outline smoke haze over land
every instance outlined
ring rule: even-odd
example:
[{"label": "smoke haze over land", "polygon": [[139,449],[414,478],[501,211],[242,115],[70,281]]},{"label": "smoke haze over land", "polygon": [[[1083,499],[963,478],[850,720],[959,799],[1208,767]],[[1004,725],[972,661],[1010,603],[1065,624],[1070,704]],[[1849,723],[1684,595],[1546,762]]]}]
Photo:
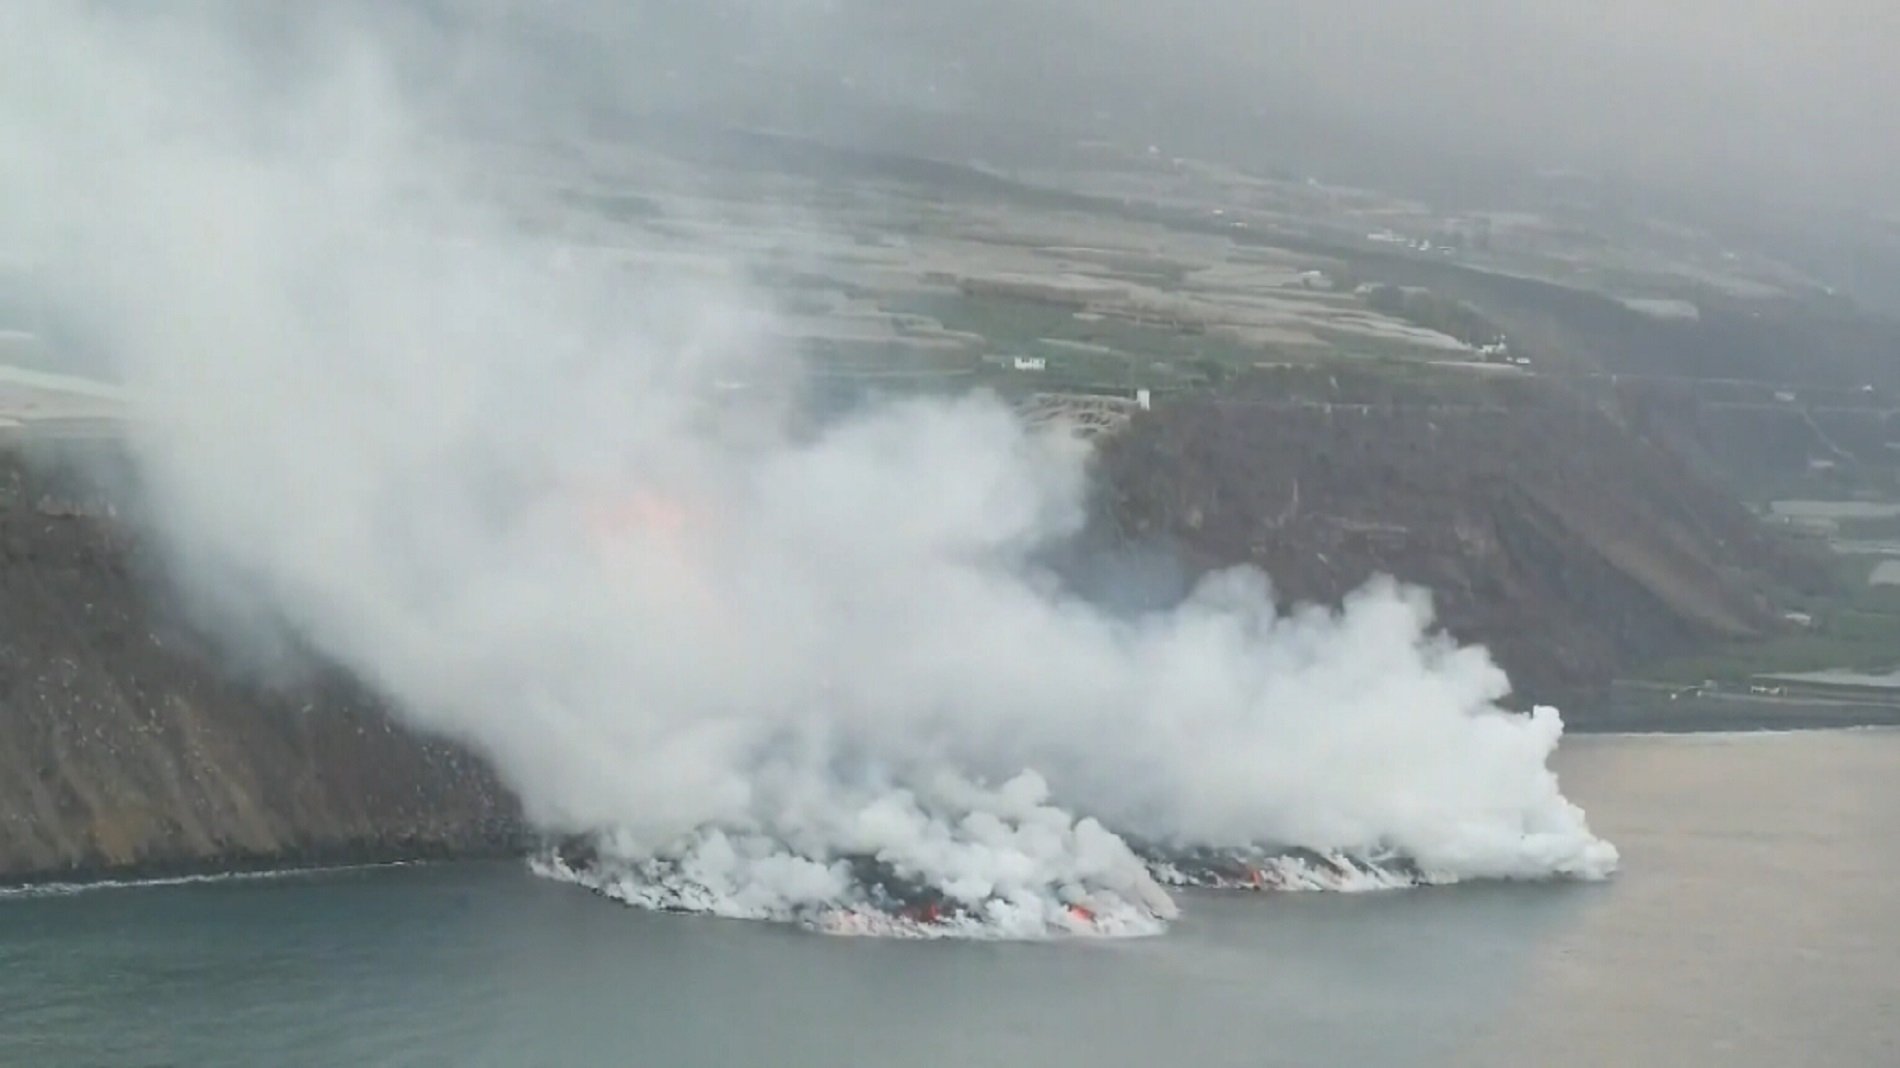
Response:
[{"label": "smoke haze over land", "polygon": [[[705,5],[607,4],[568,0],[513,39],[559,57],[563,91],[606,91],[627,107],[698,113],[829,133],[845,140],[982,155],[971,129],[1024,131],[1058,138],[1113,136],[1161,143],[1168,151],[1400,185],[1431,178],[1439,190],[1499,170],[1567,169],[1690,193],[1770,201],[1813,200],[1893,211],[1887,180],[1899,163],[1881,112],[1900,84],[1886,57],[1900,44],[1900,13],[1878,0],[1831,0],[1810,4],[1717,0],[1552,5],[1490,0],[1450,5],[1419,0],[1189,0],[1181,5],[982,0],[896,5],[847,0],[723,0]],[[518,26],[519,8],[490,5],[494,25]]]},{"label": "smoke haze over land", "polygon": [[6,231],[115,361],[135,400],[131,433],[152,531],[200,612],[260,658],[283,640],[312,648],[376,688],[413,724],[469,742],[491,758],[544,830],[595,835],[630,875],[609,887],[642,902],[758,916],[869,904],[847,861],[869,855],[1011,933],[1036,933],[1079,905],[1137,929],[1172,912],[1121,834],[1170,847],[1291,847],[1416,864],[1427,878],[1602,876],[1616,863],[1545,768],[1562,728],[1552,711],[1517,717],[1496,710],[1508,684],[1485,653],[1434,634],[1425,594],[1377,582],[1337,609],[1278,609],[1264,575],[1220,572],[1169,611],[1111,614],[1073,595],[1037,561],[1085,521],[1088,456],[1075,441],[1032,433],[985,397],[885,404],[815,431],[779,422],[788,398],[753,398],[742,436],[708,408],[718,380],[792,389],[764,325],[771,308],[736,262],[725,277],[641,278],[563,256],[556,239],[524,230],[481,194],[482,176],[447,133],[514,91],[546,107],[565,79],[473,43],[412,47],[417,24],[314,14],[277,50],[222,20],[129,13],[113,5],[27,4],[11,9],[0,53]]}]

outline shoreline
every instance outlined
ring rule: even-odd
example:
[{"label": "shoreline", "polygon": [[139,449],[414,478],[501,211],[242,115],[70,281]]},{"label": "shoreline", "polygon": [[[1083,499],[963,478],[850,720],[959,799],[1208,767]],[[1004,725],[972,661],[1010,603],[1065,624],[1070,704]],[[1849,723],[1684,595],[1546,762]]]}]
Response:
[{"label": "shoreline", "polygon": [[[252,855],[117,865],[84,866],[16,873],[0,872],[0,908],[10,901],[67,896],[112,890],[130,890],[237,881],[261,881],[447,864],[525,860],[531,852],[529,836],[517,834],[506,839],[467,845],[409,844],[407,848],[343,846],[271,856]],[[1875,710],[1827,708],[1791,713],[1783,707],[1772,714],[1738,715],[1687,712],[1677,715],[1587,713],[1565,721],[1564,738],[1668,738],[1776,736],[1900,729],[1900,708]]]},{"label": "shoreline", "polygon": [[368,863],[223,870],[212,870],[186,875],[132,875],[116,878],[80,878],[62,881],[40,881],[17,884],[0,884],[0,904],[8,900],[71,896],[94,892],[143,889],[235,882],[258,882],[328,875],[479,861],[478,857],[401,860]]},{"label": "shoreline", "polygon": [[314,850],[288,851],[279,855],[253,854],[112,865],[87,865],[13,873],[0,871],[0,904],[10,899],[61,896],[108,889],[134,889],[229,881],[278,879],[312,875],[478,861],[518,860],[528,855],[528,840],[521,835],[507,839],[480,843],[409,845],[404,848],[348,845]]},{"label": "shoreline", "polygon": [[1640,711],[1599,710],[1571,712],[1561,709],[1566,736],[1598,734],[1665,735],[1816,732],[1900,727],[1900,706],[1831,705],[1793,706],[1787,703],[1762,702],[1753,706],[1730,704],[1720,706],[1661,711],[1649,707]]}]

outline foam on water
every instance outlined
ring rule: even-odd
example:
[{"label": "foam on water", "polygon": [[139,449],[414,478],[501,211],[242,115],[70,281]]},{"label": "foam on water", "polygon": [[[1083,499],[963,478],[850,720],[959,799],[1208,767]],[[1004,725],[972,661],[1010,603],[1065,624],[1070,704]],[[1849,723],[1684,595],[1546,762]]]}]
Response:
[{"label": "foam on water", "polygon": [[0,899],[19,898],[56,897],[110,890],[128,890],[221,883],[287,880],[348,872],[407,867],[420,863],[416,861],[393,861],[384,863],[278,868],[247,871],[214,872],[143,878],[90,880],[81,882],[51,881],[0,887]]}]

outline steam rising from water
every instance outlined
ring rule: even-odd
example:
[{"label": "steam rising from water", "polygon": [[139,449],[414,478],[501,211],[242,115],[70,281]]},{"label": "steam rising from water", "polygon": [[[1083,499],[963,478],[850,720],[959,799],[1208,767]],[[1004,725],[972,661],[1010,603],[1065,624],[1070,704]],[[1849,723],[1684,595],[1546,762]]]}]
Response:
[{"label": "steam rising from water", "polygon": [[782,420],[783,402],[714,403],[715,379],[786,383],[786,360],[759,329],[767,302],[728,277],[637,278],[571,257],[467,191],[468,166],[410,129],[375,51],[352,39],[321,77],[259,93],[256,72],[211,37],[33,7],[0,60],[35,90],[0,81],[7,135],[31,151],[8,159],[7,220],[118,357],[140,405],[133,437],[153,525],[183,586],[227,628],[289,634],[371,682],[415,725],[462,739],[490,756],[542,829],[589,840],[584,859],[550,853],[542,867],[639,904],[887,932],[1149,932],[1174,913],[1146,866],[1201,851],[1289,874],[1286,848],[1402,866],[1406,881],[1606,875],[1616,864],[1545,766],[1562,730],[1555,711],[1513,717],[1494,707],[1507,683],[1485,653],[1436,635],[1423,593],[1375,582],[1338,609],[1277,609],[1266,577],[1244,569],[1209,576],[1176,608],[1131,617],[1106,613],[1066,591],[1036,560],[1083,523],[1088,456],[1075,441],[1032,434],[988,398],[892,403],[815,431]]}]

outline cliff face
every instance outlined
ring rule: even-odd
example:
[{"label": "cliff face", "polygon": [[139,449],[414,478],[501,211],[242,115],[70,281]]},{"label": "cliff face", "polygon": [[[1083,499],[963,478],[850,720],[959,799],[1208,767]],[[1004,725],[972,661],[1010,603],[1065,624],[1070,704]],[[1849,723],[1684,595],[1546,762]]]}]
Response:
[{"label": "cliff face", "polygon": [[210,654],[152,612],[135,575],[136,548],[96,501],[78,500],[10,455],[0,457],[0,880],[266,863],[380,860],[499,848],[510,841],[517,821],[514,803],[479,761],[453,746],[416,739],[395,726],[365,697],[332,684],[285,695],[246,685],[217,670]]},{"label": "cliff face", "polygon": [[1649,658],[1684,652],[1714,640],[1759,634],[1779,623],[1761,589],[1826,581],[1774,543],[1743,508],[1694,475],[1679,459],[1632,436],[1612,415],[1531,383],[1472,392],[1457,398],[1375,396],[1334,380],[1322,396],[1276,393],[1165,404],[1107,444],[1101,457],[1105,512],[1123,537],[1180,545],[1196,569],[1251,562],[1268,571],[1287,600],[1331,602],[1382,572],[1432,589],[1441,620],[1455,636],[1488,644],[1525,698],[1551,697],[1605,686],[1617,672]]},{"label": "cliff face", "polygon": [[[1384,572],[1434,590],[1442,621],[1460,638],[1487,643],[1527,698],[1568,697],[1639,661],[1776,626],[1776,615],[1757,590],[1816,581],[1741,508],[1606,412],[1529,383],[1431,395],[1330,375],[1296,389],[1247,387],[1222,399],[1179,399],[1142,415],[1102,444],[1098,472],[1107,536],[1179,549],[1194,571],[1244,562],[1264,567],[1286,599],[1330,602]],[[516,805],[480,761],[454,746],[415,738],[391,722],[368,697],[334,680],[288,693],[238,682],[144,593],[139,547],[98,496],[12,454],[0,454],[0,880],[265,863],[383,859],[506,848],[520,834]]]}]

